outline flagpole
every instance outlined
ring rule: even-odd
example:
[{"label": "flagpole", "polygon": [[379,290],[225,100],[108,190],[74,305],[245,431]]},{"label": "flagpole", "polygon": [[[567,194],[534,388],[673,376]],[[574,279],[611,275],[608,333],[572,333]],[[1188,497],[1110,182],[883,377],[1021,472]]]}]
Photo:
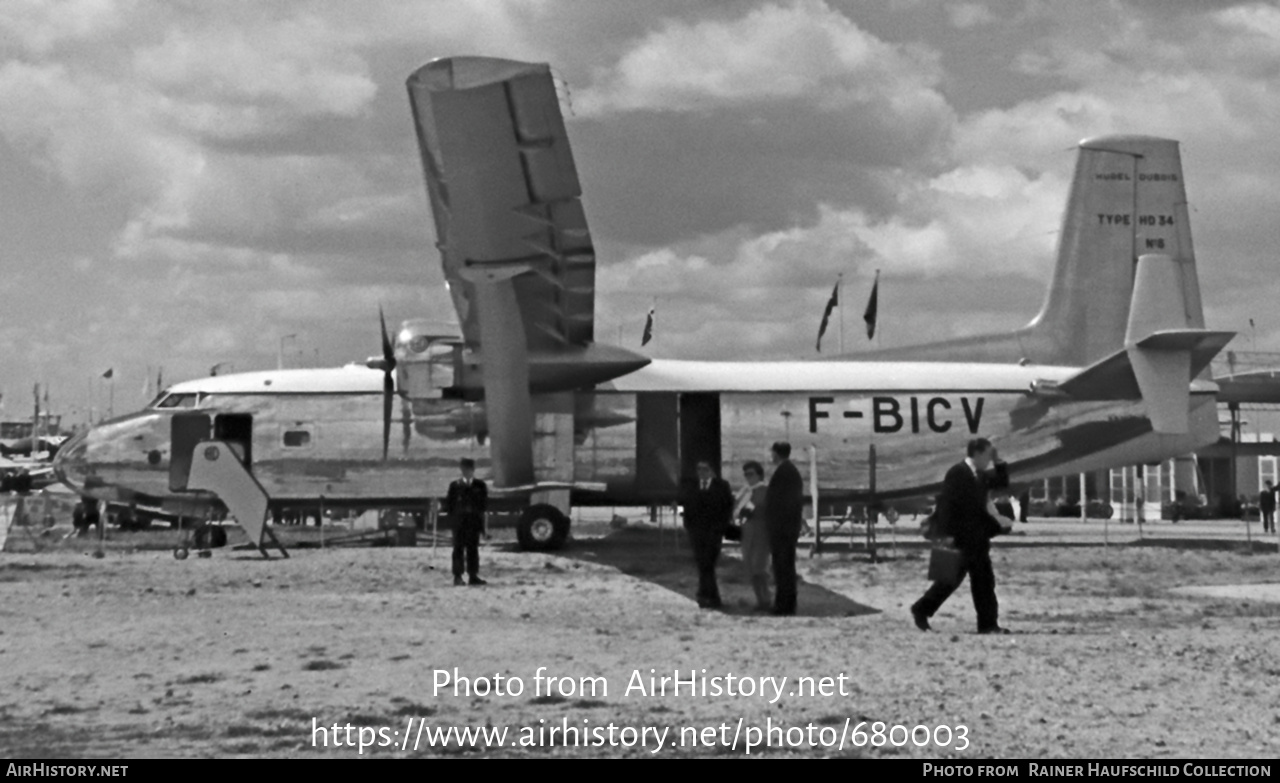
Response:
[{"label": "flagpole", "polygon": [[838,292],[837,301],[837,307],[839,311],[839,330],[838,349],[840,354],[844,354],[844,345],[843,341],[844,333],[844,326],[843,311],[844,307],[843,278],[843,273],[839,273],[837,285]]}]

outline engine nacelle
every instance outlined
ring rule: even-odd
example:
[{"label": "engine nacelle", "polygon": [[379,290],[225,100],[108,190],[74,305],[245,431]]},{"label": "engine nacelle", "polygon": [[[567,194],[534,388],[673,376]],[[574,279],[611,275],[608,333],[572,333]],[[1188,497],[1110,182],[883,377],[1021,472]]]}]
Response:
[{"label": "engine nacelle", "polygon": [[403,322],[395,337],[396,383],[398,391],[410,400],[422,400],[439,399],[450,394],[462,372],[464,347],[462,338],[455,333],[442,333],[439,325],[424,319],[412,319]]}]

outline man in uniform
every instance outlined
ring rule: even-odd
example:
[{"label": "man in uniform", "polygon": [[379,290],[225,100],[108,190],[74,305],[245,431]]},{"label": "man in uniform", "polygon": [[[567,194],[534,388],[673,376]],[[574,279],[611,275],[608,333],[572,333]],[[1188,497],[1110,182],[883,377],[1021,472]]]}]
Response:
[{"label": "man in uniform", "polygon": [[803,524],[803,481],[798,470],[789,459],[791,448],[788,442],[775,442],[771,448],[771,460],[776,467],[770,479],[766,495],[766,513],[775,583],[774,615],[795,615],[797,596],[796,549]]},{"label": "man in uniform", "polygon": [[470,585],[483,585],[487,582],[478,576],[479,564],[478,550],[480,537],[483,530],[487,499],[487,489],[484,481],[474,478],[475,464],[474,459],[464,458],[460,460],[461,477],[450,484],[443,508],[449,516],[453,531],[453,565],[454,585],[463,585],[464,562]]},{"label": "man in uniform", "polygon": [[715,570],[722,545],[724,532],[731,522],[734,500],[728,482],[715,475],[709,461],[701,460],[697,464],[697,482],[687,487],[683,500],[684,526],[689,536],[699,577],[697,599],[699,607],[715,609],[722,607]]},{"label": "man in uniform", "polygon": [[[996,457],[995,447],[986,438],[976,438],[968,442],[966,459],[950,468],[946,474],[937,510],[940,529],[944,535],[952,538],[962,557],[961,572],[954,583],[935,581],[922,597],[910,608],[916,626],[924,631],[931,630],[928,621],[968,574],[977,617],[978,633],[1009,633],[998,624],[998,604],[995,592],[995,579],[989,553],[991,537],[1012,529],[1012,521],[997,514],[988,493],[992,482],[985,472]],[[1008,478],[996,480],[1002,484]]]}]

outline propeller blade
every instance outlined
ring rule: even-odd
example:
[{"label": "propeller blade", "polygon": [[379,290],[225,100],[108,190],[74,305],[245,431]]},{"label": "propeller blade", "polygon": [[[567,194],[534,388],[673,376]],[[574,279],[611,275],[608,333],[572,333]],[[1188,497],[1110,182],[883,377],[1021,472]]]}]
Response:
[{"label": "propeller blade", "polygon": [[395,392],[395,386],[392,374],[395,370],[396,364],[394,349],[388,334],[383,310],[380,305],[379,314],[381,333],[381,342],[383,357],[384,382],[383,387],[383,461],[388,460],[389,450],[389,443],[392,420],[393,399]]},{"label": "propeller blade", "polygon": [[381,341],[383,357],[386,367],[388,373],[395,369],[396,362],[393,345],[388,334],[383,310],[380,305],[379,311],[381,330]]},{"label": "propeller blade", "polygon": [[385,462],[388,458],[390,433],[392,421],[392,412],[394,392],[394,383],[388,371],[384,378],[383,401],[383,461]]}]

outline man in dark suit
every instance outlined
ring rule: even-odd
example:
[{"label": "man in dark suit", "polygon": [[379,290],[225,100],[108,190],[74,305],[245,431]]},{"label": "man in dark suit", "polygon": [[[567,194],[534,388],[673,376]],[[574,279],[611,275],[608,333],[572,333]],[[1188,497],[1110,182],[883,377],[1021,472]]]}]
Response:
[{"label": "man in dark suit", "polygon": [[[991,483],[986,471],[996,457],[995,449],[986,438],[979,438],[969,441],[966,459],[950,468],[946,474],[937,510],[939,525],[943,535],[951,538],[962,557],[961,573],[954,583],[936,581],[911,608],[913,619],[920,630],[930,630],[928,620],[968,575],[980,633],[1009,633],[998,624],[998,603],[995,592],[995,579],[989,553],[991,537],[1011,530],[1012,520],[1001,517],[996,513],[988,494]],[[1005,472],[997,470],[997,476],[1008,476]]]},{"label": "man in dark suit", "polygon": [[775,442],[771,448],[771,459],[775,466],[766,494],[766,517],[769,533],[771,555],[776,587],[773,615],[795,615],[797,599],[796,549],[803,522],[803,481],[798,470],[789,459],[791,448],[788,442]]},{"label": "man in dark suit", "polygon": [[685,527],[692,547],[699,578],[697,597],[698,605],[703,608],[722,608],[715,571],[723,540],[724,532],[731,522],[734,500],[728,483],[715,475],[709,461],[702,460],[697,463],[697,480],[687,485],[682,501]]},{"label": "man in dark suit", "polygon": [[1259,507],[1264,527],[1264,533],[1275,531],[1275,516],[1276,502],[1275,491],[1272,481],[1266,480],[1264,489],[1259,493]]},{"label": "man in dark suit", "polygon": [[453,531],[453,550],[452,557],[454,581],[455,586],[464,584],[463,580],[464,562],[470,585],[483,585],[488,583],[478,576],[479,564],[478,550],[480,537],[483,530],[487,499],[487,488],[484,482],[474,477],[475,461],[464,457],[460,462],[461,478],[452,482],[449,487],[443,510],[449,517]]}]

